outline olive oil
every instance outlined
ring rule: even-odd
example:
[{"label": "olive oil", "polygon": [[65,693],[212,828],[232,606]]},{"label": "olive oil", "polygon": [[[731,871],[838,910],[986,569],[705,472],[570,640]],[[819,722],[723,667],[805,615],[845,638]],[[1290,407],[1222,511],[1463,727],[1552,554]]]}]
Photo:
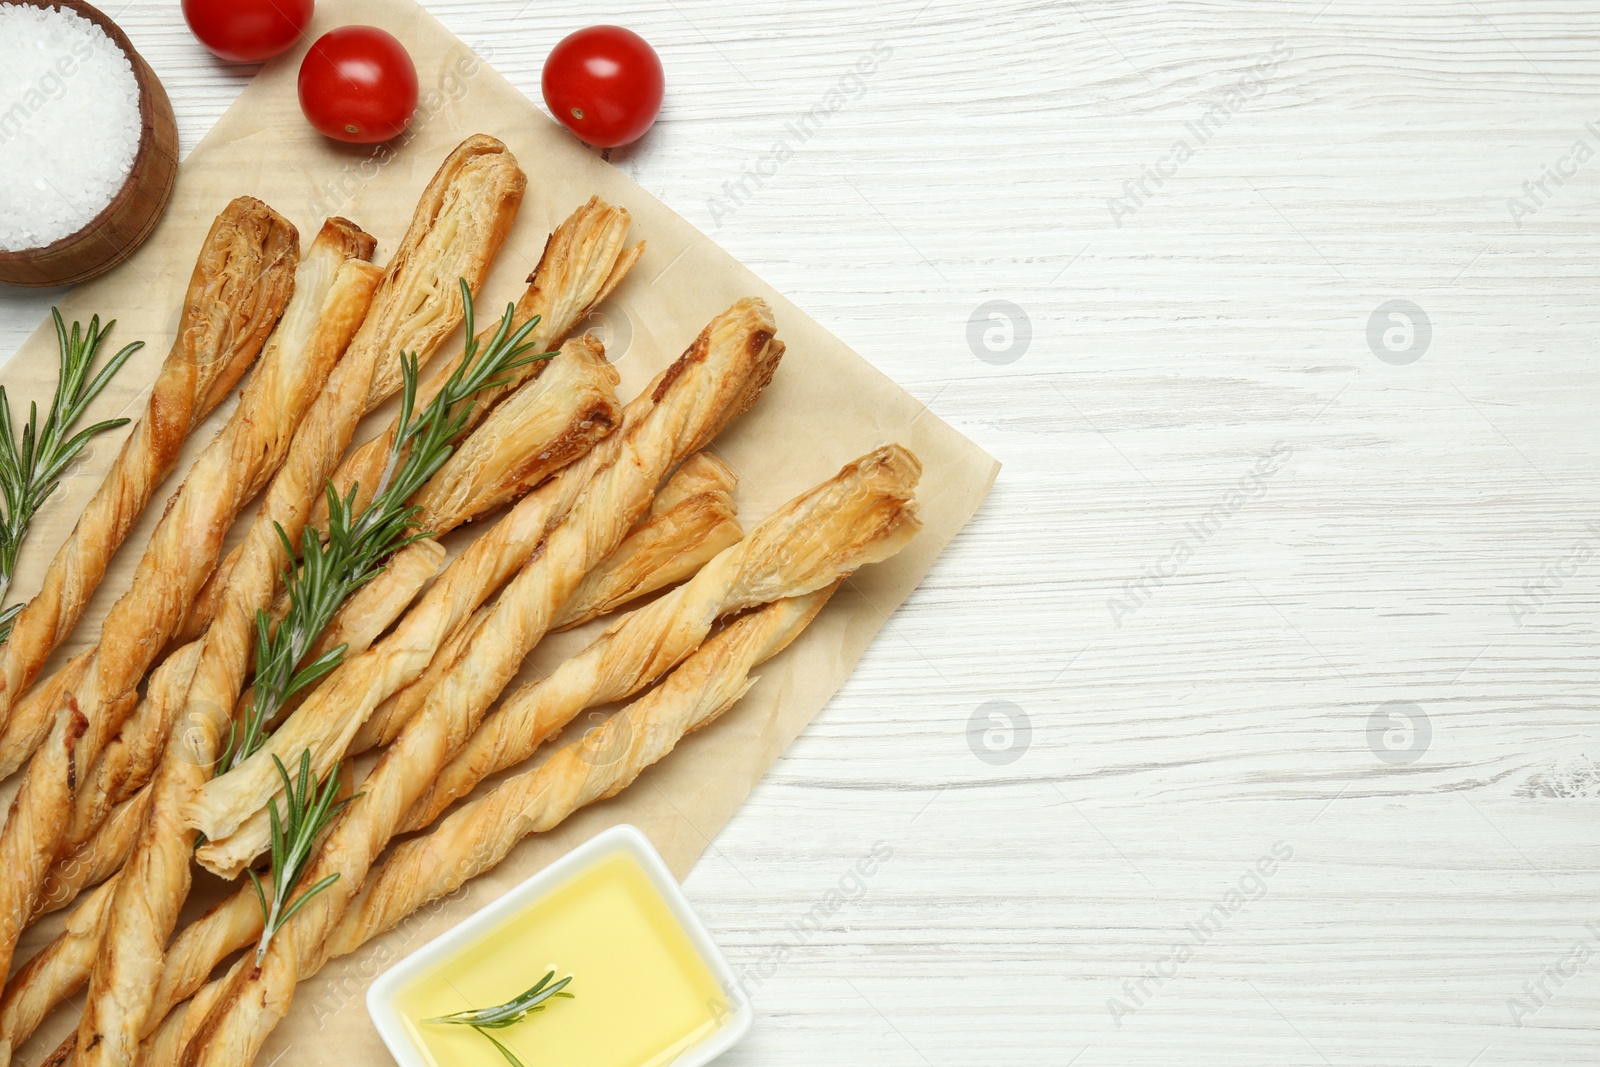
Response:
[{"label": "olive oil", "polygon": [[721,995],[711,971],[642,867],[627,853],[614,853],[565,882],[401,991],[395,1001],[415,1043],[433,1067],[506,1067],[506,1061],[488,1040],[467,1026],[423,1023],[429,1018],[502,1004],[526,990],[549,970],[574,977],[567,989],[575,998],[550,1000],[545,1009],[493,1034],[528,1067],[660,1067],[707,1038],[718,1028]]}]

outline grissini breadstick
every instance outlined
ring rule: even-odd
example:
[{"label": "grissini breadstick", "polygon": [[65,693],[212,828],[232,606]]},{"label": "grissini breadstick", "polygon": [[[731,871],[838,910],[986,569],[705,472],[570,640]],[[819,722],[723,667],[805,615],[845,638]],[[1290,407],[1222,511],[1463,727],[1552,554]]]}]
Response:
[{"label": "grissini breadstick", "polygon": [[521,838],[553,829],[579,808],[615,795],[668,753],[683,736],[708,724],[740,698],[753,683],[749,671],[786,647],[816,616],[837,587],[835,583],[803,596],[778,601],[745,615],[705,642],[655,689],[609,718],[601,727],[557,750],[538,768],[510,778],[481,798],[449,816],[433,833],[401,844],[369,878],[326,942],[323,952],[312,957],[316,963],[349,953],[419,908],[501,862]]},{"label": "grissini breadstick", "polygon": [[[686,461],[657,495],[650,516],[634,530],[618,549],[591,573],[564,609],[560,619],[592,618],[633,597],[640,596],[678,581],[740,536],[734,503],[728,493],[736,479],[729,467],[702,452]],[[355,755],[391,741],[453,662],[463,643],[469,640],[488,610],[480,608],[469,622],[457,629],[436,653],[424,673],[383,701],[359,729],[348,750]],[[681,505],[658,515],[663,498]],[[683,499],[686,493],[714,485],[694,495],[692,504]],[[532,384],[542,384],[553,375],[546,375]]]},{"label": "grissini breadstick", "polygon": [[738,477],[731,467],[709,452],[699,452],[685,461],[656,495],[648,516],[634,529],[614,553],[588,574],[558,615],[554,630],[569,629],[607,613],[626,603],[690,577],[710,559],[744,535],[737,522],[737,507],[732,497]]},{"label": "grissini breadstick", "polygon": [[41,590],[25,605],[0,653],[0,722],[9,728],[0,735],[0,766],[6,774],[17,768],[48,730],[56,708],[46,708],[45,718],[21,735],[10,730],[10,710],[78,620],[89,597],[103,579],[107,565],[159,485],[171,471],[188,436],[233,387],[257,357],[290,297],[298,254],[295,228],[265,205],[250,197],[232,201],[214,222],[203,245],[186,294],[178,336],[155,381],[145,411],[68,538],[48,565]]},{"label": "grissini breadstick", "polygon": [[181,708],[198,660],[199,646],[193,644],[182,647],[151,673],[145,698],[124,722],[122,731],[106,745],[84,782],[79,783],[69,826],[61,847],[66,856],[93,834],[112,808],[147,783],[165,745],[168,725]]},{"label": "grissini breadstick", "polygon": [[34,917],[58,910],[73,902],[82,890],[98,885],[119,871],[130,853],[142,825],[148,814],[153,792],[148,784],[118,804],[90,838],[58,858],[47,876]]},{"label": "grissini breadstick", "polygon": [[249,531],[209,629],[185,714],[186,730],[162,761],[149,823],[128,863],[137,876],[122,883],[107,932],[105,953],[92,978],[78,1037],[79,1066],[129,1064],[137,1055],[151,993],[163,965],[165,941],[189,892],[193,836],[178,817],[182,807],[210,776],[252,655],[256,613],[269,605],[287,564],[278,528],[297,543],[319,492],[353,435],[358,419],[399,387],[401,353],[426,361],[465,317],[459,281],[478,291],[521,203],[527,180],[509,151],[495,138],[468,137],[443,163],[424,191],[410,226],[325,391],[297,433],[287,461]]},{"label": "grissini breadstick", "polygon": [[[539,552],[506,587],[478,641],[461,656],[462,669],[446,677],[363,782],[362,791],[334,822],[319,853],[304,876],[313,884],[336,871],[341,877],[301,906],[269,942],[263,963],[241,974],[239,983],[201,1022],[184,1058],[212,1067],[249,1063],[292,1001],[297,975],[316,965],[324,938],[427,780],[442,766],[451,743],[468,733],[589,568],[609,554],[646,510],[664,476],[754,402],[775,372],[784,347],[775,337],[770,309],[762,301],[745,298],[717,318],[649,388],[650,407],[595,449],[618,440],[616,460],[589,479],[563,523],[552,531]],[[331,747],[340,753],[376,699],[346,722]]]},{"label": "grissini breadstick", "polygon": [[[515,308],[514,327],[518,328],[537,315],[540,320],[528,337],[538,351],[554,348],[624,279],[643,252],[643,242],[627,249],[624,245],[630,221],[629,212],[594,198],[573,212],[549,237],[540,260]],[[365,488],[374,485],[399,425],[396,419],[377,436],[351,452],[332,479],[341,492],[347,492],[353,483]],[[503,375],[504,385],[480,392],[471,399],[462,436],[466,436],[492,407],[530,378],[546,373],[546,362],[536,361]],[[460,362],[458,358],[447,364],[419,388],[417,405],[421,408],[434,397]],[[364,504],[371,494],[361,492],[357,501]],[[492,328],[479,340],[485,344]]]},{"label": "grissini breadstick", "polygon": [[0,1036],[14,1048],[26,1041],[54,1007],[78,991],[86,980],[100,943],[100,934],[109,911],[115,884],[115,878],[101,885],[88,895],[68,919],[62,932],[12,975],[0,1000]]},{"label": "grissini breadstick", "polygon": [[[810,623],[836,589],[838,583],[802,597],[778,602],[746,615],[710,639],[659,688],[635,703],[610,725],[569,747],[573,760],[563,762],[561,752],[545,767],[578,767],[582,780],[562,775],[560,798],[575,802],[565,814],[594,799],[601,788],[610,796],[630,782],[645,766],[662,758],[682,733],[705,725],[728,701],[725,694],[744,691],[749,670],[780,652]],[[522,835],[533,832],[508,800],[540,790],[526,788],[524,775],[483,800],[505,819],[491,833],[475,837],[488,820],[477,804],[454,815],[434,833],[400,846],[372,875],[329,938],[325,960],[341,956],[401,922],[411,913],[496,865]],[[260,928],[260,911],[252,892],[241,890],[183,933],[174,944],[172,955],[180,975],[164,975],[155,1015],[199,990],[209,972],[230,952],[256,938]],[[217,979],[196,1002],[203,1014],[229,980]],[[540,813],[551,826],[560,821],[560,802],[551,802]],[[634,723],[651,733],[646,746],[633,746]],[[176,1050],[168,1048],[166,1062],[176,1062]],[[557,775],[542,768],[533,774]],[[597,767],[604,776],[588,774]],[[175,1042],[175,1032],[163,1040]]]},{"label": "grissini breadstick", "polygon": [[[156,764],[146,760],[161,753],[143,749],[113,763],[113,750],[123,739],[120,735],[96,763],[95,779],[111,782],[118,773],[122,776],[108,796],[115,808],[83,843],[69,848],[55,863],[47,879],[37,914],[42,915],[68,905],[82,889],[96,885],[121,868],[145,822],[154,794],[147,781]],[[376,579],[349,600],[308,655],[312,658],[341,643],[352,655],[361,653],[395,620],[425,583],[437,574],[444,561],[445,551],[437,542],[427,539],[403,548],[386,564],[381,590]],[[146,700],[141,709],[165,713],[171,709],[165,702]],[[250,699],[248,691],[240,700],[241,706]],[[164,750],[165,732],[160,738]],[[141,739],[146,746],[153,739]]]},{"label": "grissini breadstick", "polygon": [[[745,298],[716,318],[649,390],[650,408],[603,443],[618,441],[615,461],[585,480],[562,523],[551,530],[540,550],[508,584],[475,641],[456,663],[469,665],[450,674],[427,699],[450,702],[454,714],[476,718],[516,671],[523,657],[546,631],[554,615],[589,570],[615,548],[645,511],[666,474],[753,402],[775,370],[783,345],[774,338],[770,309],[762,301]],[[203,866],[234,875],[266,845],[265,803],[279,791],[269,752],[283,760],[310,749],[319,778],[344,755],[356,730],[387,693],[369,689],[355,700],[325,700],[316,715],[306,715],[314,703],[310,699],[249,763],[210,783],[186,810],[195,826],[211,840],[195,854]],[[558,495],[577,463],[548,486]],[[421,667],[396,683],[389,693],[416,677]],[[252,820],[247,831],[228,841],[247,818]]]},{"label": "grissini breadstick", "polygon": [[[203,450],[167,506],[135,568],[129,589],[112,605],[101,626],[100,640],[83,678],[64,702],[86,721],[63,780],[40,778],[31,767],[13,802],[12,816],[28,811],[28,826],[49,828],[44,834],[25,838],[9,824],[0,835],[0,863],[11,875],[0,882],[0,965],[8,965],[20,924],[33,911],[44,878],[66,839],[67,809],[103,747],[122,724],[117,712],[174,633],[192,599],[216,564],[226,531],[245,504],[263,487],[286,454],[296,423],[322,387],[338,354],[300,343],[313,332],[322,301],[316,289],[332,286],[357,239],[325,232],[322,249],[308,258],[302,273],[312,291],[301,299],[290,325],[266,351],[223,429]],[[347,223],[336,230],[358,232]]]},{"label": "grissini breadstick", "polygon": [[620,377],[607,361],[600,343],[589,334],[567,341],[542,374],[528,382],[497,406],[410,502],[423,509],[417,524],[438,534],[488,512],[521,495],[588,451],[598,439],[610,433],[622,418],[615,390]]},{"label": "grissini breadstick", "polygon": [[560,664],[549,676],[523,687],[490,714],[429,787],[400,826],[403,831],[419,829],[488,776],[523,761],[585,708],[625,699],[651,683],[698,647],[718,619],[773,600],[800,596],[829,585],[862,566],[895,555],[921,527],[915,516],[914,492],[921,473],[919,461],[903,447],[891,444],[853,461],[832,478],[780,507],[740,542],[723,551],[683,585],[612,624],[583,651]]}]

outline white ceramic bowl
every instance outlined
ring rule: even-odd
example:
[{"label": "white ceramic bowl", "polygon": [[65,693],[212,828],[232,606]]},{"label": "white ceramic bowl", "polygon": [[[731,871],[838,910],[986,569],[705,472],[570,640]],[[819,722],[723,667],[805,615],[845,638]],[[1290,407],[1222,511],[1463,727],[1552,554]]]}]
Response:
[{"label": "white ceramic bowl", "polygon": [[[391,1054],[401,1067],[430,1067],[429,1061],[415,1044],[396,1005],[397,996],[414,981],[444,964],[453,954],[507,922],[513,915],[587,868],[618,852],[637,860],[723,990],[734,990],[736,976],[650,840],[634,826],[623,824],[604,831],[382,973],[367,991],[368,1011]],[[754,1022],[754,1010],[745,997],[732,997],[732,1012],[706,1040],[680,1054],[670,1067],[704,1067],[743,1038]]]}]

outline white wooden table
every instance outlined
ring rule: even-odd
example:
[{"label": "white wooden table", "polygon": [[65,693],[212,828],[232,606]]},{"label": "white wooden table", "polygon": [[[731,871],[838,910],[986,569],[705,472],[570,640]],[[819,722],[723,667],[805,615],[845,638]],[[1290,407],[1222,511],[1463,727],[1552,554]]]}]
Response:
[{"label": "white wooden table", "polygon": [[[1594,640],[1600,600],[1595,273],[1600,192],[1600,6],[1576,2],[1289,0],[1243,4],[901,0],[885,3],[541,0],[429,0],[435,13],[531,95],[552,42],[583,23],[621,21],[656,43],[668,67],[669,108],[650,138],[612,159],[1006,463],[994,496],[833,702],[710,849],[687,885],[753,992],[761,1022],[727,1064],[1482,1064],[1593,1062],[1600,1035],[1600,858],[1590,840],[1600,780]],[[166,82],[192,147],[249,76],[211,61],[189,38],[173,0],[107,4]],[[747,196],[726,192],[835,87],[852,97]],[[0,347],[9,352],[46,312],[49,294],[0,296]],[[867,878],[851,872],[875,848],[893,854]],[[858,84],[847,71],[876,48],[881,64]]]}]

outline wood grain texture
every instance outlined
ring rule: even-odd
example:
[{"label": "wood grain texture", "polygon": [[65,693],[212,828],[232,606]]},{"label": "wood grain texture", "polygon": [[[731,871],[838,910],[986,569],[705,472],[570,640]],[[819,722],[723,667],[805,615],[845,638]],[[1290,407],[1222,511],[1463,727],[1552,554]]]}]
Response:
[{"label": "wood grain texture", "polygon": [[[1593,648],[1600,597],[1600,506],[1596,506],[1595,210],[1600,204],[1600,9],[1550,2],[1281,0],[1253,4],[900,0],[874,5],[619,0],[610,5],[429,0],[432,11],[530,95],[553,41],[590,21],[624,22],[659,45],[669,76],[668,110],[649,139],[611,158],[1007,465],[993,496],[825,711],[713,845],[687,886],[752,991],[761,1020],[727,1064],[850,1063],[1546,1064],[1590,1061],[1600,1028],[1599,923],[1600,860],[1584,845],[1600,783]],[[167,84],[187,149],[233,99],[247,75],[214,62],[189,39],[174,3],[107,5]],[[1432,338],[1414,363],[1378,359],[1368,321],[1389,300],[1409,300],[1427,314]],[[994,299],[1026,314],[1030,343],[997,353],[969,343],[969,318]],[[4,294],[0,346],[10,352],[45,314],[48,294]],[[1391,710],[1428,716],[1429,743],[1379,759],[1367,728],[1378,711],[1393,745],[1409,743]],[[985,716],[999,700],[1027,714],[1027,736]],[[793,134],[835,88],[854,98]],[[893,856],[852,875],[879,841]],[[1253,874],[1276,845],[1293,855]]]}]

